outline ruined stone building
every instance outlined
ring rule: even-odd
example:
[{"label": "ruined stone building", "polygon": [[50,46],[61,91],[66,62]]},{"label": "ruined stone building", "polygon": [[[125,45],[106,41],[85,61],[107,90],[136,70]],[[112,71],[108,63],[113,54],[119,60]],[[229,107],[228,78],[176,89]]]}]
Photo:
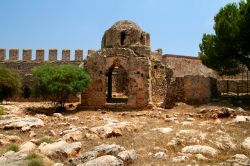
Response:
[{"label": "ruined stone building", "polygon": [[10,49],[9,54],[9,59],[6,61],[6,49],[0,49],[0,61],[9,67],[17,70],[22,75],[25,84],[30,84],[31,69],[36,66],[46,63],[52,63],[56,64],[71,63],[82,66],[88,71],[92,79],[92,84],[81,96],[81,105],[85,107],[96,107],[117,108],[121,107],[138,108],[162,104],[163,107],[169,107],[173,106],[175,102],[179,101],[188,102],[208,102],[216,93],[216,80],[211,78],[216,75],[213,71],[205,67],[198,58],[184,57],[169,55],[162,55],[162,50],[158,49],[156,52],[151,51],[150,42],[150,34],[144,31],[135,23],[131,21],[126,20],[117,22],[106,31],[103,36],[100,50],[89,50],[87,58],[83,60],[83,50],[80,49],[75,51],[75,60],[70,62],[70,50],[66,49],[62,51],[62,61],[57,60],[57,49],[50,49],[48,61],[44,61],[44,50],[40,49],[36,50],[36,59],[32,61],[32,49],[23,49],[23,60],[19,61],[19,49]]}]

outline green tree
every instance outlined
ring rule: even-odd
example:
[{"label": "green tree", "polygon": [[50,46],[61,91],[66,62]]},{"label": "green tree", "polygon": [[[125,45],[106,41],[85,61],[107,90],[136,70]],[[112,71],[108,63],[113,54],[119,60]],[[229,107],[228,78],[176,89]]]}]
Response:
[{"label": "green tree", "polygon": [[234,3],[231,3],[222,8],[219,12],[214,18],[215,22],[214,27],[215,34],[204,34],[200,46],[200,51],[199,56],[204,64],[209,67],[217,71],[221,75],[232,75],[237,74],[241,71],[244,66],[250,69],[250,4],[250,0],[242,1],[238,4]]},{"label": "green tree", "polygon": [[89,85],[91,80],[89,74],[84,70],[74,65],[66,64],[68,65],[45,65],[34,68],[32,70],[33,87],[32,88],[34,95],[38,97],[42,97],[55,103],[58,110],[58,111],[62,111],[64,110],[64,106],[68,99],[69,95],[75,96],[80,92],[84,91]]},{"label": "green tree", "polygon": [[14,71],[9,69],[3,65],[0,65],[0,102],[4,101],[2,100],[6,100],[11,97],[12,97],[20,92],[21,82],[21,81],[20,77],[18,73]]}]

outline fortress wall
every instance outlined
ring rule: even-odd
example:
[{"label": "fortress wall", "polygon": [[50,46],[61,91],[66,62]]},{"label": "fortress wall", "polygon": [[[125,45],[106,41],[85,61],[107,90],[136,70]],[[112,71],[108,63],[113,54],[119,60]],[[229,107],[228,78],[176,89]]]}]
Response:
[{"label": "fortress wall", "polygon": [[[17,48],[13,48],[9,49],[9,57],[7,60],[6,49],[7,48],[0,48],[0,62],[2,63],[15,62],[20,63],[24,62],[42,63],[46,61],[45,58],[45,51],[43,48],[37,49],[35,51],[36,53],[35,58],[36,59],[32,60],[32,49],[28,48],[23,49],[21,54],[19,49]],[[62,58],[60,61],[58,58],[58,50],[55,48],[51,48],[50,50],[49,48],[48,62],[54,62],[61,61],[65,62],[76,61],[82,61],[83,59],[83,50],[81,49],[76,49],[75,52],[74,58],[72,61],[70,58],[70,54],[71,50],[69,49],[62,49]],[[93,50],[88,50],[91,52],[93,52]]]},{"label": "fortress wall", "polygon": [[167,54],[162,56],[162,62],[174,71],[174,77],[183,77],[186,75],[202,75],[208,77],[212,77],[217,78],[217,76],[216,72],[211,69],[207,68],[206,66],[202,64],[201,60],[197,57],[183,56],[173,55]]},{"label": "fortress wall", "polygon": [[45,50],[43,49],[36,49],[36,53],[35,58],[36,59],[32,60],[32,49],[27,48],[22,50],[22,57],[20,61],[20,59],[19,53],[20,55],[19,49],[15,48],[11,49],[9,49],[9,59],[6,59],[6,49],[4,48],[0,48],[0,64],[3,64],[9,68],[13,69],[19,73],[25,86],[29,86],[31,82],[31,74],[32,68],[45,64],[51,63],[56,64],[74,64],[79,65],[83,60],[83,50],[78,48],[75,52],[75,59],[71,61],[70,60],[70,50],[68,49],[63,49],[62,52],[62,60],[58,60],[58,50],[56,49],[49,49],[48,61],[45,61]]}]

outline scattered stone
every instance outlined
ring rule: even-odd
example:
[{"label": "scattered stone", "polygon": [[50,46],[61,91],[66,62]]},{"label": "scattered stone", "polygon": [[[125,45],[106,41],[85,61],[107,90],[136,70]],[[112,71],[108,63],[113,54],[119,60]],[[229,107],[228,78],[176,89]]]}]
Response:
[{"label": "scattered stone", "polygon": [[31,152],[35,150],[36,150],[37,147],[36,144],[33,143],[29,141],[25,143],[21,145],[20,144],[19,150],[20,148],[19,152]]},{"label": "scattered stone", "polygon": [[250,150],[250,137],[248,137],[241,143],[243,144],[241,144],[243,148]]},{"label": "scattered stone", "polygon": [[36,133],[34,131],[30,131],[29,133],[29,137],[36,137]]},{"label": "scattered stone", "polygon": [[165,134],[172,132],[174,130],[171,128],[155,128],[151,130],[153,131],[157,131],[162,133]]},{"label": "scattered stone", "polygon": [[220,130],[217,130],[216,132],[212,134],[212,140],[210,140],[210,142],[215,144],[217,147],[218,148],[222,150],[226,150],[230,149],[235,150],[236,146],[237,145],[233,142],[233,138],[228,134]]},{"label": "scattered stone", "polygon": [[105,155],[89,161],[85,163],[77,165],[78,166],[123,166],[124,164],[122,160],[110,155]]},{"label": "scattered stone", "polygon": [[137,129],[137,127],[130,122],[120,122],[116,120],[110,119],[108,120],[108,124],[101,126],[90,128],[90,132],[93,132],[90,134],[94,134],[98,135],[101,138],[107,138],[120,136],[122,135],[122,131],[126,130],[127,131],[131,131],[129,132],[136,131]]},{"label": "scattered stone", "polygon": [[68,141],[80,141],[83,137],[83,135],[81,131],[77,130],[78,131],[71,132],[65,135],[64,135],[62,139]]},{"label": "scattered stone", "polygon": [[98,146],[97,146],[93,148],[93,151],[95,151],[99,153],[102,153],[108,155],[118,155],[118,153],[124,151],[125,149],[125,148],[115,144],[110,144],[112,145],[107,144],[103,144]]},{"label": "scattered stone", "polygon": [[196,120],[193,118],[187,118],[186,121],[189,121],[192,122]]},{"label": "scattered stone", "polygon": [[3,145],[11,144],[14,143],[18,143],[22,141],[20,137],[15,135],[6,135],[0,134],[0,146]]},{"label": "scattered stone", "polygon": [[33,117],[25,116],[27,117],[21,117],[14,115],[4,115],[0,116],[0,128],[5,129],[21,129],[26,131],[26,130],[31,128],[32,127],[39,127],[44,126],[44,122],[41,119]]},{"label": "scattered stone", "polygon": [[27,159],[26,161],[27,154],[25,153],[16,152],[12,151],[8,151],[8,152],[1,156],[0,159],[0,165],[3,166],[23,166],[27,165]]},{"label": "scattered stone", "polygon": [[187,146],[182,149],[183,154],[184,153],[199,154],[199,153],[210,156],[214,156],[218,153],[216,149],[213,148],[208,146],[197,145],[193,145],[191,146]]},{"label": "scattered stone", "polygon": [[193,125],[193,122],[191,121],[184,121],[180,123],[185,126],[189,126]]},{"label": "scattered stone", "polygon": [[156,153],[155,153],[153,157],[157,159],[165,159],[167,155],[163,152],[158,152]]},{"label": "scattered stone", "polygon": [[185,156],[179,156],[172,158],[172,162],[178,163],[176,162],[181,162],[185,161],[189,159],[189,157]]},{"label": "scattered stone", "polygon": [[244,122],[250,122],[250,116],[238,116],[240,115],[236,116],[236,118],[232,121],[237,123]]},{"label": "scattered stone", "polygon": [[78,154],[81,148],[82,144],[80,142],[68,143],[64,141],[61,141],[50,144],[44,142],[38,147],[41,152],[42,153],[50,157],[56,157],[58,158],[63,157],[65,158],[75,156]]},{"label": "scattered stone", "polygon": [[136,160],[137,158],[136,152],[133,148],[132,150],[129,150],[123,151],[119,153],[118,153],[117,157],[118,155],[124,162],[125,163],[127,164],[132,162]]},{"label": "scattered stone", "polygon": [[231,163],[231,165],[235,165],[237,162],[237,164],[245,166],[250,165],[250,161],[248,157],[243,154],[237,154],[233,156],[231,160],[229,160],[227,161]]},{"label": "scattered stone", "polygon": [[200,154],[196,154],[195,156],[197,160],[206,160],[209,159],[204,156],[205,155]]},{"label": "scattered stone", "polygon": [[53,113],[53,116],[59,118],[59,119],[63,119],[65,117],[60,113]]}]

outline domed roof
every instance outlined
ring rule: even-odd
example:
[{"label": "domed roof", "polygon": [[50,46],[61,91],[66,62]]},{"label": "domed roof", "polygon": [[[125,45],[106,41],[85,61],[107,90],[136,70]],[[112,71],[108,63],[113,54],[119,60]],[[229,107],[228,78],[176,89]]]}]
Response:
[{"label": "domed roof", "polygon": [[102,39],[102,48],[124,48],[132,46],[143,46],[150,47],[150,38],[148,33],[144,32],[143,31],[137,24],[132,21],[128,20],[123,20],[116,22],[112,27],[105,31],[105,32]]},{"label": "domed roof", "polygon": [[123,20],[116,22],[110,29],[121,31],[130,30],[134,29],[132,30],[142,31],[142,30],[139,25],[134,22],[130,20]]}]

